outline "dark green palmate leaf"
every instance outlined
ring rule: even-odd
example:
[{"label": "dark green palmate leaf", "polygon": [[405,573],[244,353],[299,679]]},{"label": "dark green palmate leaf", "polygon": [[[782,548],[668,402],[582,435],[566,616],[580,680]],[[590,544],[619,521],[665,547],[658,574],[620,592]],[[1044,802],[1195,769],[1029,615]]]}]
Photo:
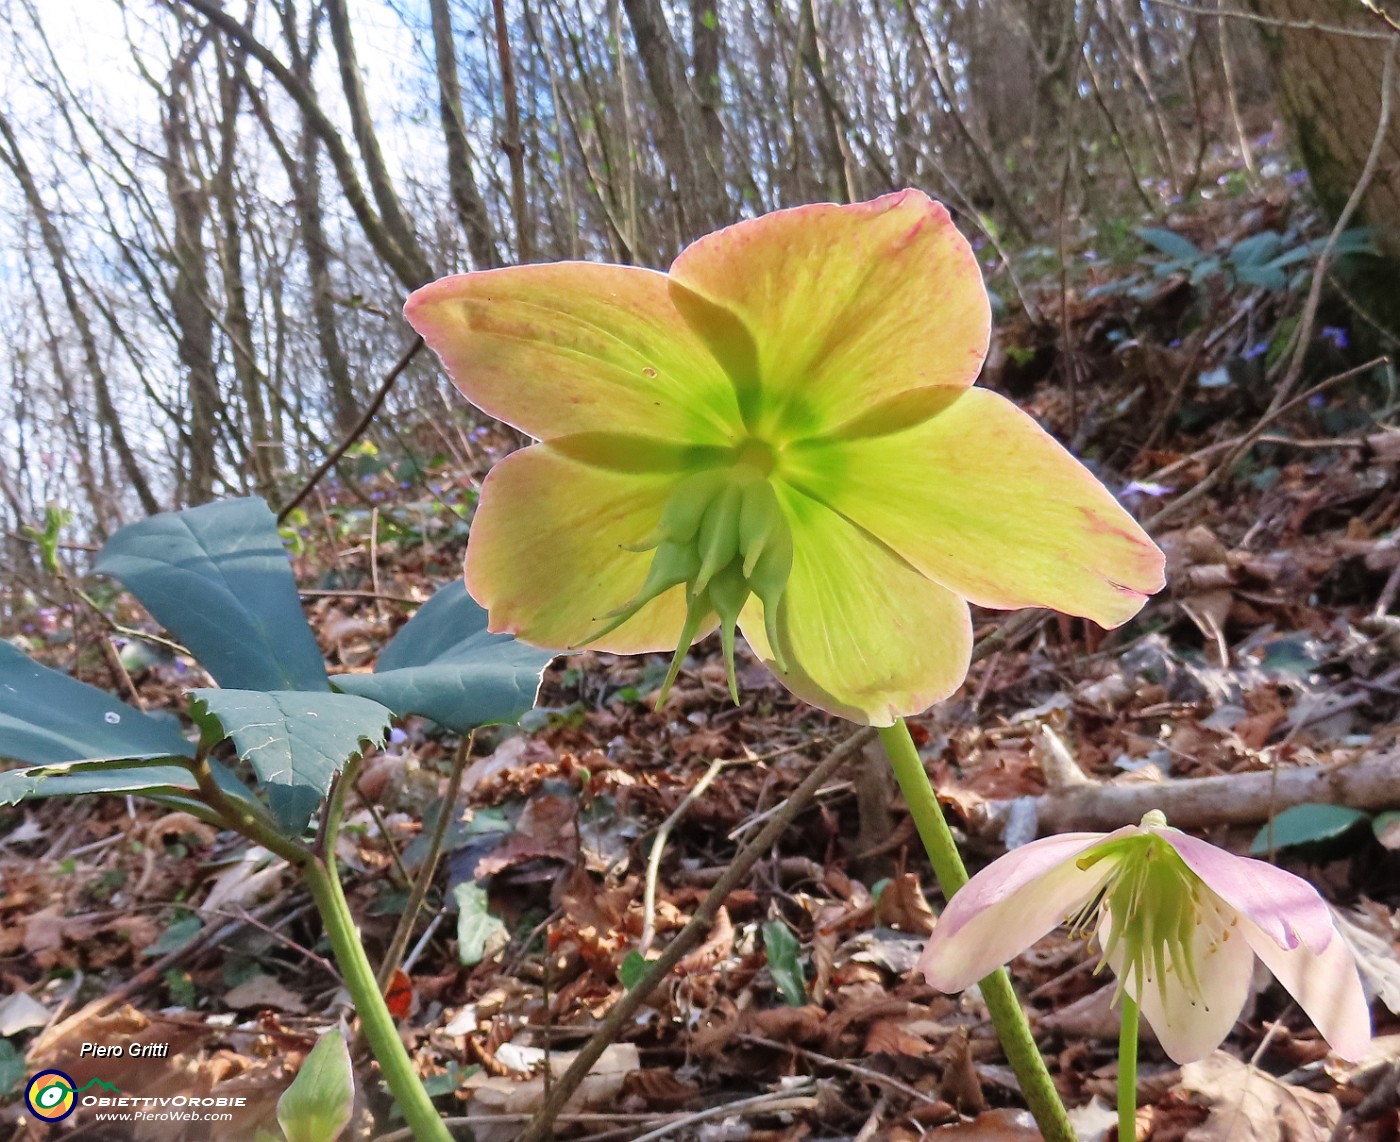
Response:
[{"label": "dark green palmate leaf", "polygon": [[487,614],[467,593],[460,579],[439,590],[392,639],[380,655],[374,674],[343,674],[332,677],[333,684],[343,692],[377,700],[398,716],[417,713],[447,728],[461,733],[480,725],[515,722],[534,705],[543,670],[555,653],[521,644],[509,635],[487,633]]},{"label": "dark green palmate leaf", "polygon": [[33,661],[11,644],[0,639],[0,758],[33,764],[109,759],[143,759],[193,756],[194,751],[174,723],[151,718],[106,693]]},{"label": "dark green palmate leaf", "polygon": [[[101,691],[33,661],[9,643],[0,640],[0,759],[27,762],[29,766],[0,773],[0,804],[14,804],[30,798],[102,793],[141,794],[168,804],[192,807],[190,794],[198,787],[190,770],[174,760],[194,757],[194,746],[183,737],[175,723],[148,716]],[[228,795],[247,799],[248,792],[226,768],[211,762],[215,777]]]},{"label": "dark green palmate leaf", "polygon": [[40,797],[69,796],[94,793],[147,795],[159,799],[180,798],[196,788],[196,782],[190,770],[182,766],[156,762],[145,765],[133,765],[127,761],[81,761],[28,767],[0,773],[0,805],[16,804],[22,801]]},{"label": "dark green palmate leaf", "polygon": [[299,833],[347,760],[367,748],[381,746],[392,713],[377,702],[347,694],[288,691],[266,692],[201,688],[190,692],[190,712],[209,744],[229,737],[241,758],[250,764],[261,784],[266,787],[272,811],[288,832]]},{"label": "dark green palmate leaf", "polygon": [[155,515],[120,529],[101,551],[94,569],[116,578],[193,653],[221,686],[242,689],[325,691],[329,689],[320,652],[302,611],[295,581],[271,511],[259,497],[215,502],[180,512]]}]

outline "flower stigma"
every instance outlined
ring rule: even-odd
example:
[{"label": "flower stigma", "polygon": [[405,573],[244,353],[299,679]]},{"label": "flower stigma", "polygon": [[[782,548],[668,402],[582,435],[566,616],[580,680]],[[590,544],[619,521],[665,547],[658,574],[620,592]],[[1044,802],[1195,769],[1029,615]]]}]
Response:
[{"label": "flower stigma", "polygon": [[1213,897],[1169,842],[1152,830],[1166,826],[1166,817],[1155,809],[1141,819],[1143,832],[1109,841],[1086,851],[1075,863],[1084,871],[1105,860],[1113,865],[1102,887],[1070,923],[1075,932],[1097,929],[1102,953],[1096,972],[1120,955],[1114,1003],[1132,980],[1138,995],[1154,983],[1166,1005],[1169,977],[1175,972],[1193,1005],[1204,1002],[1195,938],[1202,929],[1209,931],[1206,957],[1230,934]]},{"label": "flower stigma", "polygon": [[733,447],[727,466],[707,468],[684,477],[673,487],[654,533],[627,549],[655,552],[644,583],[630,600],[602,617],[610,620],[580,645],[586,645],[609,634],[654,599],[676,586],[685,585],[686,615],[676,649],[655,705],[663,705],[686,653],[703,626],[718,617],[729,692],[734,703],[739,702],[735,660],[735,634],[741,612],[752,595],[761,603],[768,642],[780,671],[787,669],[778,635],[777,617],[793,564],[793,535],[771,480],[778,467],[778,452],[766,441],[752,436]]}]

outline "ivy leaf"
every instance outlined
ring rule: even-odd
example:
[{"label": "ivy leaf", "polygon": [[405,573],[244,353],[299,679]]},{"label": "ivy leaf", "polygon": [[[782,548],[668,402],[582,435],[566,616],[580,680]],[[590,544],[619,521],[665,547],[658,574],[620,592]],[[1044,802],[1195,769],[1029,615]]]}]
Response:
[{"label": "ivy leaf", "polygon": [[459,579],[439,590],[390,641],[379,657],[375,674],[338,674],[331,680],[339,690],[379,701],[400,717],[412,714],[424,716],[460,734],[481,725],[516,722],[535,703],[543,670],[555,653],[527,646],[508,635],[487,632],[487,613],[468,594]]},{"label": "ivy leaf", "polygon": [[294,577],[273,516],[263,499],[253,497],[215,502],[179,512],[158,514],[124,527],[112,536],[95,562],[95,570],[118,579],[150,612],[188,648],[220,685],[231,689],[329,690],[322,657],[302,611]]}]

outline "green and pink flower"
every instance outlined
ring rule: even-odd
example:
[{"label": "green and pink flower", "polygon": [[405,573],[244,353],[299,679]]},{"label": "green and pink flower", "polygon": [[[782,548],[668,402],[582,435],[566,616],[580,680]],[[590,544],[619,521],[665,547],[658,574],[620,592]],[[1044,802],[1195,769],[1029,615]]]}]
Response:
[{"label": "green and pink flower", "polygon": [[1169,1057],[1181,1064],[1211,1053],[1233,1029],[1248,996],[1256,956],[1279,979],[1338,1055],[1355,1060],[1364,1055],[1370,1036],[1370,1015],[1355,962],[1326,902],[1308,882],[1261,861],[1232,854],[1167,826],[1164,815],[1153,810],[1141,823],[1108,833],[1073,833],[1042,839],[1013,850],[974,876],[947,904],[919,965],[931,985],[947,993],[963,990],[1021,952],[1061,923],[1098,940],[1102,960],[1116,975],[1119,990],[1137,1003]]},{"label": "green and pink flower", "polygon": [[491,628],[548,648],[593,647],[622,654],[673,649],[672,678],[690,644],[719,628],[733,688],[735,628],[795,694],[826,710],[864,723],[887,724],[950,695],[966,676],[972,637],[968,602],[1001,609],[1043,605],[1115,627],[1163,585],[1161,552],[1093,476],[1011,402],[974,386],[988,346],[990,310],[975,256],[942,207],[912,189],[854,206],[813,205],[767,215],[711,234],[683,250],[668,272],[590,263],[531,265],[448,277],[414,292],[404,312],[473,404],[540,441],[497,464],[485,482],[467,553],[467,587],[490,613]]}]

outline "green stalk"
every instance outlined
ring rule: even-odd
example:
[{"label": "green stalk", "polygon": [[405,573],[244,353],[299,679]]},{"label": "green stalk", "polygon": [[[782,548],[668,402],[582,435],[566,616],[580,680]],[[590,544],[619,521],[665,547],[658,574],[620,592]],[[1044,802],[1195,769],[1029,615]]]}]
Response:
[{"label": "green stalk", "polygon": [[[1076,1142],[1076,1134],[1033,1037],[1025,1015],[1004,968],[999,968],[978,984],[1004,1050],[1026,1102],[1047,1142]],[[902,717],[890,726],[877,730],[946,899],[967,884],[968,874],[907,727]]]},{"label": "green stalk", "polygon": [[1133,1142],[1136,1138],[1137,1063],[1139,1036],[1139,1007],[1124,989],[1121,995],[1121,1014],[1118,1079],[1118,1142]]},{"label": "green stalk", "polygon": [[417,1142],[452,1142],[452,1137],[423,1087],[383,997],[356,928],[334,866],[333,851],[324,860],[316,856],[302,864],[307,882],[323,921],[336,960],[360,1018],[361,1029],[379,1063],[383,1076]]}]

